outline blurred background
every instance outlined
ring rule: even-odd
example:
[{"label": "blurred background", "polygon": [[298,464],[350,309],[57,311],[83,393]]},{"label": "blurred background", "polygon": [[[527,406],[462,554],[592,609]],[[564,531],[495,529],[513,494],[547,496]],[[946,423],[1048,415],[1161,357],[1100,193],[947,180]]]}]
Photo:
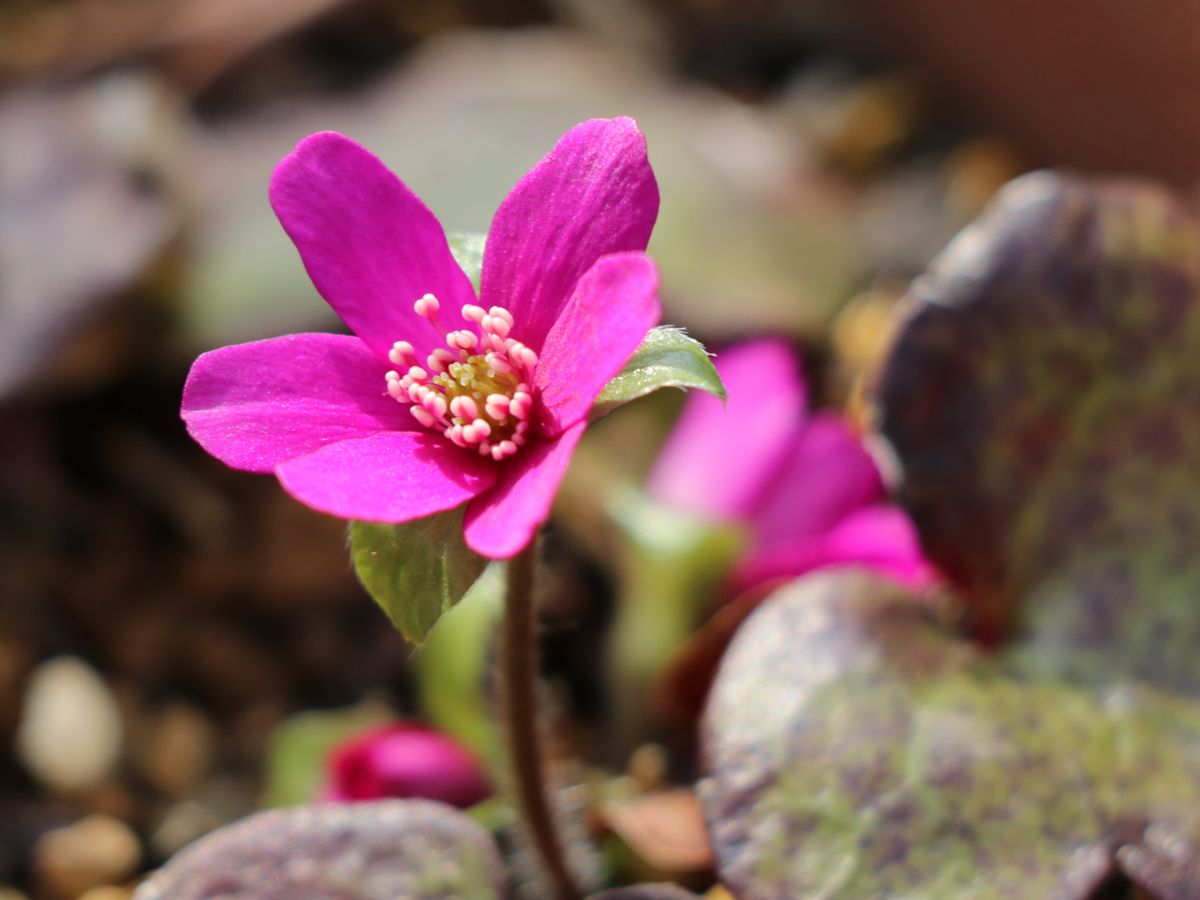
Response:
[{"label": "blurred background", "polygon": [[[180,388],[192,358],[218,345],[301,330],[338,329],[266,203],[266,182],[275,163],[310,131],[340,130],[379,154],[454,231],[484,231],[499,200],[567,127],[592,116],[634,115],[646,134],[664,201],[651,249],[662,269],[666,317],[714,347],[750,334],[784,333],[801,349],[815,398],[855,415],[904,287],[1008,178],[1044,164],[1157,178],[1188,189],[1200,172],[1200,3],[1188,1],[1154,13],[1113,1],[893,0],[160,0],[3,0],[0,4],[0,897],[121,899],[140,874],[205,832],[272,802],[304,799],[320,779],[315,749],[280,775],[280,737],[303,711],[353,709],[339,725],[426,714],[415,656],[353,580],[343,525],[290,501],[272,479],[230,472],[192,445],[178,418]],[[611,769],[655,767],[629,748],[589,740],[605,706],[600,637],[612,615],[614,525],[599,512],[613,486],[641,479],[680,402],[663,396],[624,410],[590,433],[564,490],[549,545],[545,664],[570,740]],[[686,779],[688,733],[662,732]]]}]

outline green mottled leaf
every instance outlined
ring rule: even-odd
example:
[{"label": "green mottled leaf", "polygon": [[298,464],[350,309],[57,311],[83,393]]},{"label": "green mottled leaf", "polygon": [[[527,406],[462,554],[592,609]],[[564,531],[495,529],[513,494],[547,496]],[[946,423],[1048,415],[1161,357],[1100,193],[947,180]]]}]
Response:
[{"label": "green mottled leaf", "polygon": [[964,589],[977,633],[990,640],[1014,628],[1030,635],[1021,663],[1044,673],[1103,683],[1125,675],[1200,694],[1200,469],[1200,227],[1192,211],[1163,191],[1131,183],[1101,183],[1037,173],[1009,185],[991,212],[956,240],[913,290],[918,310],[899,335],[880,388],[883,428],[906,474],[902,494],[929,553]]},{"label": "green mottled leaf", "polygon": [[271,735],[265,761],[264,806],[286,806],[315,800],[325,779],[325,759],[335,746],[356,734],[394,718],[394,714],[382,704],[372,703],[347,709],[304,712],[288,718]]},{"label": "green mottled leaf", "polygon": [[[1145,853],[1165,838],[1188,860],[1200,842],[1200,711],[1191,702],[1147,687],[1101,696],[1063,682],[1012,680],[899,589],[861,573],[843,572],[805,578],[768,599],[743,625],[726,656],[706,713],[704,744],[712,776],[701,794],[722,878],[740,898],[850,898],[916,896],[924,898],[1089,897],[1122,853]],[[1200,873],[1194,872],[1179,897],[1200,893]]]},{"label": "green mottled leaf", "polygon": [[307,805],[257,814],[216,831],[184,849],[136,890],[135,900],[199,900],[218,896],[232,900],[280,897],[333,897],[366,900],[461,898],[496,900],[506,895],[504,870],[492,838],[469,817],[443,804],[426,801],[392,800],[368,803]]},{"label": "green mottled leaf", "polygon": [[480,288],[484,249],[487,235],[482,234],[462,232],[451,232],[447,236],[450,249],[457,263],[469,277],[478,295]]},{"label": "green mottled leaf", "polygon": [[706,714],[703,743],[713,773],[703,797],[722,877],[740,897],[1089,897],[1113,870],[1155,897],[1200,897],[1200,447],[1200,226],[1192,209],[1157,188],[1039,174],[1016,181],[913,287],[915,312],[898,335],[881,383],[881,420],[904,477],[900,495],[917,523],[923,545],[961,589],[970,630],[993,646],[985,657],[917,600],[859,574],[829,574],[802,581],[771,598],[742,626],[723,663]]},{"label": "green mottled leaf", "polygon": [[485,568],[488,561],[467,549],[462,536],[463,509],[459,508],[400,525],[383,525],[355,521],[350,525],[350,543],[353,565],[362,584],[400,632],[409,640],[418,643],[422,642],[440,617],[464,596]]},{"label": "green mottled leaf", "polygon": [[725,390],[707,352],[701,344],[680,329],[669,326],[661,326],[651,330],[621,371],[607,384],[596,400],[590,417],[595,420],[624,404],[663,388],[697,389],[706,391],[724,400],[726,396]]}]

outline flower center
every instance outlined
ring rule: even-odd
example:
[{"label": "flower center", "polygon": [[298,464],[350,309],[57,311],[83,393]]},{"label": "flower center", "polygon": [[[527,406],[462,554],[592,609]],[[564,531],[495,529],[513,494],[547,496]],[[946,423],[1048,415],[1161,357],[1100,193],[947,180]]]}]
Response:
[{"label": "flower center", "polygon": [[[396,341],[388,357],[399,369],[386,372],[387,393],[399,402],[409,404],[409,412],[425,427],[440,432],[457,445],[499,460],[512,456],[526,443],[530,424],[533,376],[538,360],[537,353],[510,336],[514,318],[505,308],[465,305],[461,315],[469,327],[445,333],[445,346],[428,355],[425,366],[418,365],[412,344],[406,341]],[[414,312],[430,321],[440,331],[445,331],[438,318],[439,302],[432,294],[426,294],[414,303]]]}]

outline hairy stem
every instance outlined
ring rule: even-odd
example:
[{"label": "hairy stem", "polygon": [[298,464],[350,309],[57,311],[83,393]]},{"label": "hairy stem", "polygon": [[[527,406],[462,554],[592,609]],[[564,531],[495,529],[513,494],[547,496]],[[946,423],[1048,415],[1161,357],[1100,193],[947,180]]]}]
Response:
[{"label": "hairy stem", "polygon": [[534,579],[537,562],[537,551],[535,542],[508,563],[504,615],[501,630],[501,697],[514,790],[519,810],[556,900],[577,900],[580,894],[567,867],[562,839],[557,829],[549,801],[537,716],[537,655]]}]

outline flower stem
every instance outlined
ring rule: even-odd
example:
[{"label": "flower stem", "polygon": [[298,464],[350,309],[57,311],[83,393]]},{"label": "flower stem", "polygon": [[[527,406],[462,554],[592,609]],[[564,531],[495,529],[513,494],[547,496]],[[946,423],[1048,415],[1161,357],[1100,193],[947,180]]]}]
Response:
[{"label": "flower stem", "polygon": [[545,776],[537,713],[537,654],[534,580],[537,561],[535,542],[508,562],[504,617],[501,629],[501,701],[507,732],[509,757],[518,807],[556,900],[576,900],[580,894],[567,867],[562,839],[556,827],[548,795],[550,787]]}]

